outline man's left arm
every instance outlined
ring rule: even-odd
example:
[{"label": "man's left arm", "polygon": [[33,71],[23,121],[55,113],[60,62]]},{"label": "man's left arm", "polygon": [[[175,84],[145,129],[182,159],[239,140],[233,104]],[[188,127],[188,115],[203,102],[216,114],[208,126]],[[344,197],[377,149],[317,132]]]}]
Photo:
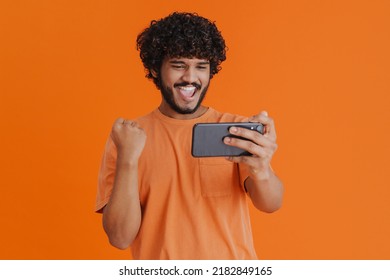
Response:
[{"label": "man's left arm", "polygon": [[251,153],[252,156],[231,157],[227,158],[230,161],[247,165],[249,176],[245,182],[245,186],[252,201],[255,207],[262,211],[271,213],[279,209],[282,204],[284,189],[282,182],[273,171],[270,165],[271,160],[277,148],[276,139],[276,133],[273,119],[268,116],[267,112],[263,112],[248,119],[251,122],[256,122],[264,125],[264,134],[238,127],[230,127],[230,134],[248,139],[248,140],[229,137],[224,138],[225,144],[238,147]]}]

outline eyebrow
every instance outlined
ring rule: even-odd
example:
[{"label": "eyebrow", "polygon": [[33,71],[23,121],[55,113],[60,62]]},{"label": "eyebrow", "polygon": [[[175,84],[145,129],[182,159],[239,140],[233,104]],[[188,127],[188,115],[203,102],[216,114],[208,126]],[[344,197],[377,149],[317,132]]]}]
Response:
[{"label": "eyebrow", "polygon": [[[171,64],[187,64],[183,61],[179,60],[172,60],[168,62]],[[208,65],[211,63],[208,61],[201,61],[196,64],[198,65]]]}]

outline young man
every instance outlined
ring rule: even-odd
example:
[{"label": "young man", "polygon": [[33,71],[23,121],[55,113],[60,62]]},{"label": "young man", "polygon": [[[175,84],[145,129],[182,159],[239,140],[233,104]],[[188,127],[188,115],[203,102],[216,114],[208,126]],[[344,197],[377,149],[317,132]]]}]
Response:
[{"label": "young man", "polygon": [[[151,23],[137,38],[137,44],[148,78],[152,79],[162,94],[161,105],[149,114],[134,120],[116,119],[106,145],[99,176],[96,212],[103,212],[103,226],[112,245],[121,249],[131,247],[134,259],[256,259],[247,204],[247,196],[260,211],[272,212],[282,207],[283,185],[270,167],[270,162],[277,147],[274,121],[264,112],[249,118],[219,112],[201,105],[211,79],[220,69],[220,65],[225,59],[225,42],[214,23],[195,14],[185,13],[173,13],[167,17]],[[266,127],[264,135],[245,129],[234,127],[229,130],[234,135],[241,136],[251,141],[234,138],[225,138],[225,144],[238,147],[250,152],[252,156],[221,158],[195,158],[191,156],[191,140],[193,124],[201,122],[237,122],[242,121],[260,122]]]}]

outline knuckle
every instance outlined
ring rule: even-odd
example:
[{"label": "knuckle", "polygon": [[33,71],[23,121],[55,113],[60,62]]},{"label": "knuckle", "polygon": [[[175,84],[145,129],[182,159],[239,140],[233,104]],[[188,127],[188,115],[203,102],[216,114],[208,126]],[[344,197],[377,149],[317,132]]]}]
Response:
[{"label": "knuckle", "polygon": [[258,154],[261,159],[263,159],[267,157],[267,155],[265,151],[264,150],[260,150]]},{"label": "knuckle", "polygon": [[243,134],[242,133],[242,129],[239,127],[235,126],[230,129],[230,133],[237,135]]},{"label": "knuckle", "polygon": [[248,146],[249,150],[253,151],[257,149],[259,146],[256,144],[250,141],[247,142],[249,143]]},{"label": "knuckle", "polygon": [[259,142],[262,141],[262,140],[264,136],[262,134],[258,133],[256,133],[254,137],[255,142]]},{"label": "knuckle", "polygon": [[238,157],[233,156],[229,157],[229,161],[236,163],[238,163],[242,162],[242,157]]},{"label": "knuckle", "polygon": [[237,142],[237,138],[233,137],[229,137],[228,139],[228,143],[231,144],[236,144]]},{"label": "knuckle", "polygon": [[239,157],[241,163],[247,163],[248,161],[248,157],[244,156],[243,157]]},{"label": "knuckle", "polygon": [[240,128],[238,132],[239,132],[239,136],[243,137],[247,139],[253,138],[253,134],[251,133],[252,131],[246,128]]}]

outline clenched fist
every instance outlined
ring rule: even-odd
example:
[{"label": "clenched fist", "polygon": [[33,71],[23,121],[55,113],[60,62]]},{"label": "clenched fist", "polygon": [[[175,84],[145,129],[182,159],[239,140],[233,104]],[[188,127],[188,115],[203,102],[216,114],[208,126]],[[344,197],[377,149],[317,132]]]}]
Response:
[{"label": "clenched fist", "polygon": [[128,163],[137,163],[140,156],[145,145],[146,139],[146,135],[143,129],[134,121],[126,120],[122,118],[119,118],[114,122],[111,133],[111,137],[116,146],[118,154],[118,160],[124,161]]}]

